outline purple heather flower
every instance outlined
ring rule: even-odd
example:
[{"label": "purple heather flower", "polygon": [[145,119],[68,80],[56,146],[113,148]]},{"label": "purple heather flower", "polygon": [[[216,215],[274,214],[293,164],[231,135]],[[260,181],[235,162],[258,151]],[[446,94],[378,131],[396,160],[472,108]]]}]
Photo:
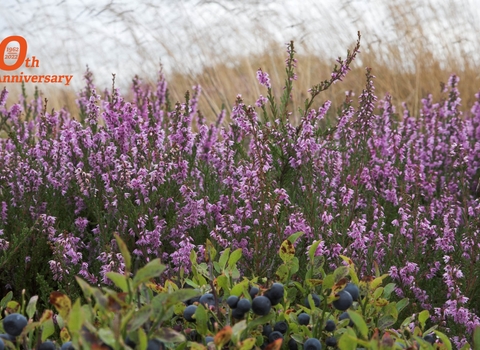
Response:
[{"label": "purple heather flower", "polygon": [[0,94],[0,107],[4,107],[8,96],[8,92],[6,88],[5,86]]},{"label": "purple heather flower", "polygon": [[261,68],[259,70],[258,68],[256,75],[257,75],[257,79],[261,85],[262,85],[268,88],[272,88],[271,87],[270,79],[268,73],[263,72]]}]

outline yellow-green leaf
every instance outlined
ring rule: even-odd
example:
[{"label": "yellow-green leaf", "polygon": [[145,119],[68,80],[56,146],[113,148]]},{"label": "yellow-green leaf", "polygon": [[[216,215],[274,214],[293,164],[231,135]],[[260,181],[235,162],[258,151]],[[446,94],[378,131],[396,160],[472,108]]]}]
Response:
[{"label": "yellow-green leaf", "polygon": [[69,333],[66,327],[63,327],[60,332],[60,338],[63,344],[64,343],[70,341],[71,338]]},{"label": "yellow-green leaf", "polygon": [[323,288],[326,289],[331,289],[335,283],[335,279],[334,275],[330,274],[325,277],[323,281]]},{"label": "yellow-green leaf", "polygon": [[38,300],[38,296],[34,296],[30,298],[30,299],[26,309],[26,312],[29,318],[33,318],[34,315],[36,310],[36,304]]},{"label": "yellow-green leaf", "polygon": [[74,334],[75,334],[80,331],[81,328],[84,321],[84,317],[81,306],[80,298],[78,298],[75,302],[73,306],[69,315],[68,324],[68,329]]},{"label": "yellow-green leaf", "polygon": [[344,350],[355,350],[357,347],[357,338],[354,329],[350,327],[347,327],[346,331],[340,338],[338,342],[338,348]]},{"label": "yellow-green leaf", "polygon": [[204,306],[200,304],[196,307],[198,308],[195,311],[195,317],[196,329],[198,333],[202,335],[206,335],[208,330],[207,327],[208,317],[207,312]]},{"label": "yellow-green leaf", "polygon": [[368,335],[368,327],[362,316],[356,312],[352,311],[348,311],[350,318],[357,328],[361,335],[364,339],[367,339]]},{"label": "yellow-green leaf", "polygon": [[42,342],[43,342],[49,338],[49,337],[55,333],[55,326],[53,320],[53,318],[49,317],[51,318],[47,319],[43,322],[42,323],[42,331],[41,336]]},{"label": "yellow-green leaf", "polygon": [[279,255],[285,264],[286,263],[292,260],[295,255],[295,249],[293,245],[293,243],[288,240],[284,240],[279,249]]},{"label": "yellow-green leaf", "polygon": [[289,236],[287,239],[293,244],[297,241],[299,237],[300,237],[305,233],[301,231],[300,231],[298,232],[297,232]]},{"label": "yellow-green leaf", "polygon": [[228,266],[229,268],[233,268],[238,261],[239,261],[242,256],[242,249],[240,248],[238,248],[230,254],[230,256],[228,260]]},{"label": "yellow-green leaf", "polygon": [[227,292],[229,289],[229,281],[228,277],[223,274],[221,274],[221,275],[217,277],[217,284],[219,288],[223,289],[224,292]]},{"label": "yellow-green leaf", "polygon": [[254,338],[248,338],[239,343],[239,350],[250,350],[254,348],[256,341],[256,339]]},{"label": "yellow-green leaf", "polygon": [[0,304],[0,308],[3,309],[7,306],[8,302],[10,302],[12,300],[13,296],[13,292],[11,291],[10,291],[1,299]]},{"label": "yellow-green leaf", "polygon": [[16,301],[12,300],[7,303],[6,308],[7,308],[9,313],[14,313],[19,311],[21,305]]},{"label": "yellow-green leaf", "polygon": [[139,349],[143,350],[146,349],[147,349],[148,339],[146,334],[143,328],[141,326],[138,330]]},{"label": "yellow-green leaf", "polygon": [[192,265],[196,265],[197,263],[197,255],[195,251],[195,250],[192,249],[190,252],[190,261]]},{"label": "yellow-green leaf", "polygon": [[187,345],[188,349],[193,350],[204,350],[208,348],[202,344],[195,342],[188,342]]},{"label": "yellow-green leaf", "polygon": [[230,248],[226,248],[222,253],[219,259],[219,264],[222,270],[226,269],[225,268],[230,255]]},{"label": "yellow-green leaf", "polygon": [[241,321],[236,323],[235,324],[232,328],[232,337],[234,340],[235,341],[239,339],[240,339],[242,333],[247,327],[246,319]]},{"label": "yellow-green leaf", "polygon": [[276,275],[279,281],[283,283],[285,283],[288,278],[289,272],[289,268],[285,263],[281,265],[277,268]]},{"label": "yellow-green leaf", "polygon": [[373,290],[374,290],[379,286],[382,284],[383,280],[384,279],[389,276],[388,274],[384,274],[384,275],[377,277],[371,282],[370,288]]},{"label": "yellow-green leaf", "polygon": [[214,342],[217,348],[221,349],[222,348],[229,342],[232,336],[233,332],[232,328],[230,326],[226,326],[218,332],[217,333],[214,338]]},{"label": "yellow-green leaf", "polygon": [[59,292],[55,291],[50,293],[50,303],[54,305],[57,310],[62,318],[67,319],[67,317],[70,311],[72,306],[71,301],[69,297]]},{"label": "yellow-green leaf", "polygon": [[418,317],[419,323],[420,321],[421,329],[423,330],[425,326],[425,324],[427,320],[430,316],[429,312],[428,310],[424,310],[419,313]]},{"label": "yellow-green leaf", "polygon": [[115,272],[107,272],[106,275],[115,285],[116,286],[122,290],[122,292],[128,292],[128,285],[127,278],[125,275]]},{"label": "yellow-green leaf", "polygon": [[102,341],[111,346],[111,347],[115,347],[115,337],[114,333],[111,329],[107,328],[102,328],[98,330],[98,335]]},{"label": "yellow-green leaf", "polygon": [[209,239],[206,240],[205,251],[205,261],[208,262],[212,261],[215,259],[217,252],[212,243]]}]

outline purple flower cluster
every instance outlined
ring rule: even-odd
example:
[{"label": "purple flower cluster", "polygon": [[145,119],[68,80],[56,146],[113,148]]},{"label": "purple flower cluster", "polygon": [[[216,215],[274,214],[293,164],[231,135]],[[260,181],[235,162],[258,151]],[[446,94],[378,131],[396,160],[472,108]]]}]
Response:
[{"label": "purple flower cluster", "polygon": [[[30,226],[50,243],[49,265],[54,281],[61,282],[79,274],[92,283],[108,283],[105,273],[112,271],[123,272],[125,267],[112,233],[118,232],[138,260],[145,261],[158,257],[174,271],[190,267],[190,251],[196,250],[201,260],[206,239],[211,238],[219,248],[241,248],[246,259],[242,271],[273,276],[279,244],[291,234],[303,230],[306,246],[315,240],[322,240],[316,253],[324,255],[332,268],[340,263],[339,255],[350,256],[364,274],[372,274],[376,265],[384,273],[388,272],[397,285],[396,294],[414,299],[447,327],[454,325],[470,333],[480,322],[478,289],[480,285],[480,92],[471,111],[461,111],[461,100],[457,91],[458,77],[452,75],[445,87],[444,98],[435,103],[430,95],[423,100],[419,114],[415,115],[406,107],[398,114],[389,96],[377,101],[371,71],[367,69],[367,84],[359,99],[359,108],[353,108],[352,93],[348,94],[342,111],[337,116],[330,111],[331,102],[327,101],[318,109],[307,107],[296,126],[282,117],[290,115],[285,104],[282,114],[266,120],[258,113],[273,97],[259,97],[254,106],[246,104],[239,94],[226,126],[224,110],[211,125],[197,109],[201,88],[195,86],[182,103],[170,104],[166,80],[161,72],[156,87],[145,86],[137,77],[133,84],[133,102],[127,102],[117,89],[98,94],[89,71],[86,75],[86,88],[79,93],[80,120],[73,119],[66,110],[46,112],[40,98],[6,107],[6,89],[0,94],[0,119],[9,137],[0,140],[0,251],[9,255],[11,243],[24,226]],[[312,97],[344,77],[358,49],[336,68],[331,79],[312,89]],[[261,85],[272,87],[268,75],[259,69],[257,77]],[[295,63],[291,45],[287,63],[292,78],[294,73]],[[323,129],[325,118],[337,119],[334,128]]]}]

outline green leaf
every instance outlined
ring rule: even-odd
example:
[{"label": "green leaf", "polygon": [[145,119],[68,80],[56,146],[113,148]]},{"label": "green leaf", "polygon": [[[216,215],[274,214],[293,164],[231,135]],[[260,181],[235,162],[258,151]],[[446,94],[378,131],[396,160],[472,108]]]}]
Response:
[{"label": "green leaf", "polygon": [[143,328],[141,326],[138,330],[138,338],[139,342],[138,347],[140,349],[147,349],[148,339],[146,334]]},{"label": "green leaf", "polygon": [[256,341],[256,339],[254,338],[248,338],[240,342],[239,346],[239,350],[250,350],[254,348]]},{"label": "green leaf", "polygon": [[363,319],[361,315],[353,311],[348,311],[350,318],[354,324],[355,324],[361,335],[364,339],[368,339],[368,327],[366,323]]},{"label": "green leaf", "polygon": [[237,267],[235,265],[233,268],[229,269],[229,273],[232,279],[235,280],[239,279],[240,277],[240,273]]},{"label": "green leaf", "polygon": [[446,335],[436,330],[434,332],[437,336],[447,348],[447,350],[451,350],[452,348],[451,342],[450,341]]},{"label": "green leaf", "polygon": [[335,283],[335,279],[334,275],[330,274],[326,276],[323,281],[323,289],[328,290],[326,289],[331,289]]},{"label": "green leaf", "polygon": [[309,249],[309,252],[308,252],[310,260],[310,263],[314,263],[313,262],[315,255],[315,253],[318,247],[321,242],[321,240],[320,240],[313,242]]},{"label": "green leaf", "polygon": [[240,282],[233,286],[233,287],[230,292],[230,295],[234,295],[239,297],[246,291],[248,295],[248,287],[249,281],[247,280],[242,280],[244,281]]},{"label": "green leaf", "polygon": [[477,326],[474,331],[473,342],[473,349],[480,349],[480,326]]},{"label": "green leaf", "polygon": [[221,274],[221,275],[217,277],[217,283],[218,287],[220,287],[226,293],[228,293],[229,289],[229,281],[228,277],[223,274]]},{"label": "green leaf", "polygon": [[285,263],[281,265],[277,268],[276,275],[279,281],[283,283],[284,283],[287,281],[289,273],[289,268]]},{"label": "green leaf", "polygon": [[404,327],[410,324],[413,320],[413,316],[410,316],[408,317],[402,322],[401,327]]},{"label": "green leaf", "polygon": [[421,329],[423,330],[425,326],[425,324],[427,320],[430,316],[429,312],[428,310],[424,310],[419,313],[418,317],[419,323],[420,321]]},{"label": "green leaf", "polygon": [[128,286],[127,277],[123,274],[122,274],[115,272],[107,272],[106,275],[115,285],[116,286],[124,292],[128,292]]},{"label": "green leaf", "polygon": [[340,338],[338,342],[338,348],[344,350],[356,350],[357,346],[357,338],[354,330],[350,327],[348,327],[345,332]]},{"label": "green leaf", "polygon": [[242,332],[247,328],[247,325],[246,320],[242,320],[242,321],[235,323],[235,324],[232,328],[232,339],[234,343],[235,343],[240,340]]},{"label": "green leaf", "polygon": [[394,290],[396,285],[393,283],[388,283],[384,288],[384,290],[383,297],[388,300],[390,298],[391,294]]},{"label": "green leaf", "polygon": [[390,327],[395,324],[396,321],[394,317],[390,315],[382,315],[379,319],[377,325],[377,327],[381,330],[385,330],[385,329]]},{"label": "green leaf", "polygon": [[293,244],[297,241],[299,237],[300,237],[305,233],[301,231],[300,231],[298,232],[297,232],[289,236],[287,239]]},{"label": "green leaf", "polygon": [[192,287],[197,289],[201,287],[201,286],[190,279],[188,278],[186,278],[185,281],[188,285]]},{"label": "green leaf", "polygon": [[229,268],[233,268],[238,261],[239,261],[242,256],[242,250],[243,249],[239,248],[232,252],[228,260],[228,266]]},{"label": "green leaf", "polygon": [[433,326],[423,332],[425,334],[427,334],[434,333],[432,332],[438,328],[438,325],[433,325]]},{"label": "green leaf", "polygon": [[294,257],[291,262],[290,274],[291,276],[298,272],[299,270],[299,259],[296,257]]},{"label": "green leaf", "polygon": [[283,262],[285,263],[289,262],[294,258],[295,254],[295,249],[293,245],[289,240],[284,240],[279,249],[279,255]]},{"label": "green leaf", "polygon": [[380,297],[383,293],[383,287],[378,287],[380,288],[377,288],[374,292],[372,296],[372,298],[376,300],[376,299],[380,298]]},{"label": "green leaf", "polygon": [[347,266],[340,266],[335,270],[333,274],[335,282],[335,283],[349,275],[349,267]]},{"label": "green leaf", "polygon": [[54,305],[57,310],[62,318],[66,319],[71,309],[72,305],[70,298],[66,295],[62,293],[55,291],[54,291],[50,293],[50,297],[49,299],[50,303]]},{"label": "green leaf", "polygon": [[250,321],[249,322],[247,326],[247,332],[254,329],[259,326],[267,323],[273,319],[275,318],[275,313],[270,312],[270,313],[264,316],[262,316]]},{"label": "green leaf", "polygon": [[312,268],[308,268],[306,273],[305,276],[305,280],[308,280],[312,278],[312,276],[313,272],[312,274],[313,269]]},{"label": "green leaf", "polygon": [[214,261],[213,264],[213,266],[215,270],[217,273],[221,273],[223,270],[220,264],[216,261]]},{"label": "green leaf", "polygon": [[116,232],[114,236],[117,242],[117,244],[124,260],[125,266],[126,267],[125,272],[126,276],[131,270],[131,256],[127,247],[125,243]]},{"label": "green leaf", "polygon": [[196,252],[192,249],[190,252],[190,261],[193,266],[195,266],[197,263],[197,256]]},{"label": "green leaf", "polygon": [[41,336],[42,342],[43,342],[49,338],[49,337],[55,333],[55,326],[53,320],[53,318],[49,318],[44,322],[42,324],[42,332]]},{"label": "green leaf", "polygon": [[208,348],[202,344],[192,341],[188,341],[187,344],[187,348],[191,350],[205,350]]},{"label": "green leaf", "polygon": [[377,289],[376,288],[382,284],[383,280],[384,279],[389,276],[389,274],[385,274],[378,277],[377,277],[371,282],[370,287],[373,290]]},{"label": "green leaf", "polygon": [[208,265],[204,262],[203,262],[197,265],[197,272],[199,273],[203,276],[207,278],[211,277],[210,276],[209,269]]},{"label": "green leaf", "polygon": [[405,298],[396,303],[396,307],[399,314],[409,303],[409,299],[407,298]]},{"label": "green leaf", "polygon": [[137,272],[133,279],[133,289],[135,289],[141,284],[148,281],[153,278],[160,276],[162,272],[167,268],[160,263],[160,259],[157,258],[151,261],[146,265],[137,271]]},{"label": "green leaf", "polygon": [[230,248],[226,248],[222,253],[219,259],[219,263],[222,270],[225,270],[226,265],[230,255]]},{"label": "green leaf", "polygon": [[157,295],[152,299],[151,304],[153,308],[154,312],[159,313],[166,309],[171,307],[180,302],[182,302],[195,297],[203,294],[199,290],[191,289],[180,289],[171,293],[162,293]]},{"label": "green leaf", "polygon": [[292,301],[294,301],[295,300],[298,293],[298,289],[294,287],[289,287],[287,290],[287,300]]},{"label": "green leaf", "polygon": [[135,331],[148,321],[152,313],[152,306],[147,304],[148,305],[145,305],[134,313],[133,317],[130,321],[129,324],[129,331]]},{"label": "green leaf", "polygon": [[205,336],[207,334],[208,330],[207,326],[208,318],[207,311],[203,305],[199,304],[195,312],[195,317],[196,329],[198,333]]},{"label": "green leaf", "polygon": [[206,262],[210,262],[214,260],[217,254],[217,252],[212,243],[209,239],[206,240],[205,251],[205,258]]},{"label": "green leaf", "polygon": [[13,296],[13,295],[12,291],[10,291],[1,299],[0,303],[0,307],[3,309],[6,308],[7,304],[12,300]]},{"label": "green leaf", "polygon": [[115,337],[114,332],[110,329],[106,328],[102,328],[98,330],[98,334],[100,338],[101,339],[108,345],[109,345],[113,348],[115,348]]},{"label": "green leaf", "polygon": [[34,315],[36,310],[36,304],[38,300],[38,296],[36,295],[32,297],[31,297],[27,306],[26,311],[27,314],[29,319],[33,318]]},{"label": "green leaf", "polygon": [[395,320],[395,322],[397,321],[398,317],[398,312],[395,303],[390,303],[386,305],[385,305],[383,309],[383,313],[386,315],[388,315],[392,316]]},{"label": "green leaf", "polygon": [[186,339],[184,335],[176,331],[171,328],[159,328],[155,333],[156,337],[163,342],[172,343],[180,343],[185,341]]},{"label": "green leaf", "polygon": [[77,333],[81,330],[83,322],[84,322],[84,317],[81,306],[81,302],[80,298],[78,298],[73,305],[68,318],[68,327],[69,331],[72,335]]}]

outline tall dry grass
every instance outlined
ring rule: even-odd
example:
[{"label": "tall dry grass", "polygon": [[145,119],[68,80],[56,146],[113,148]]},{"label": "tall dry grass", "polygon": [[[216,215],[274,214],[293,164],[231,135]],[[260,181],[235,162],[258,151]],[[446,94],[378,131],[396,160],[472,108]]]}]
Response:
[{"label": "tall dry grass", "polygon": [[[328,78],[337,56],[346,57],[346,48],[353,47],[356,37],[348,33],[337,13],[325,11],[325,7],[313,5],[311,12],[322,14],[318,20],[329,23],[321,33],[312,32],[311,27],[300,18],[288,13],[284,15],[280,9],[276,12],[258,11],[259,1],[250,1],[236,5],[228,1],[218,1],[221,5],[238,12],[247,11],[256,25],[247,29],[228,23],[216,22],[221,31],[226,26],[242,39],[237,41],[245,48],[245,54],[232,53],[218,42],[218,32],[198,28],[185,23],[182,34],[171,33],[168,37],[156,35],[154,30],[131,13],[122,12],[118,7],[107,5],[100,13],[122,24],[125,31],[135,39],[137,50],[136,54],[153,67],[157,63],[138,35],[138,31],[149,32],[167,53],[161,59],[172,67],[167,73],[172,101],[182,101],[186,90],[190,90],[194,84],[201,84],[203,93],[199,106],[204,114],[212,118],[224,107],[230,110],[237,94],[241,94],[247,103],[253,104],[260,94],[266,95],[266,90],[256,82],[256,69],[261,68],[270,74],[275,93],[280,96],[283,85],[284,73],[285,47],[273,39],[272,25],[263,24],[268,16],[277,16],[272,19],[281,23],[298,23],[294,37],[286,37],[284,41],[294,39],[298,54],[298,79],[293,90],[293,105],[295,109],[302,106],[311,86]],[[455,73],[460,77],[460,90],[464,106],[470,106],[474,100],[474,94],[480,90],[480,60],[473,53],[480,52],[480,35],[473,39],[470,34],[478,30],[478,25],[465,17],[474,2],[465,0],[439,2],[435,1],[391,0],[384,9],[386,21],[378,24],[380,31],[373,31],[371,21],[376,16],[375,9],[360,14],[347,0],[342,0],[343,20],[347,19],[354,23],[355,29],[362,31],[361,54],[344,82],[337,84],[323,94],[323,100],[332,99],[334,110],[341,105],[346,90],[353,90],[358,97],[364,86],[365,67],[373,67],[377,95],[381,98],[387,93],[392,94],[394,104],[399,108],[404,101],[413,114],[417,113],[421,99],[431,92],[437,99],[440,95],[440,82],[446,82],[450,74]],[[63,87],[55,89],[42,87],[43,92],[49,101],[48,108],[59,108],[65,105],[75,114],[75,90]],[[187,36],[193,52],[184,52],[179,56],[174,48],[185,41]],[[139,74],[145,81],[154,84],[154,74]],[[258,47],[259,42],[264,49],[258,53],[251,53],[250,47]],[[9,102],[13,103],[19,93],[15,92],[10,95]],[[207,6],[211,1],[199,1],[196,6]],[[185,11],[185,3],[179,2],[178,11]],[[161,11],[161,7],[152,4],[151,11]],[[89,8],[92,18],[97,9]],[[194,70],[190,64],[194,59],[197,63]],[[100,86],[100,91],[109,86]],[[323,41],[328,45],[317,45]],[[444,19],[437,23],[436,18]]]}]

